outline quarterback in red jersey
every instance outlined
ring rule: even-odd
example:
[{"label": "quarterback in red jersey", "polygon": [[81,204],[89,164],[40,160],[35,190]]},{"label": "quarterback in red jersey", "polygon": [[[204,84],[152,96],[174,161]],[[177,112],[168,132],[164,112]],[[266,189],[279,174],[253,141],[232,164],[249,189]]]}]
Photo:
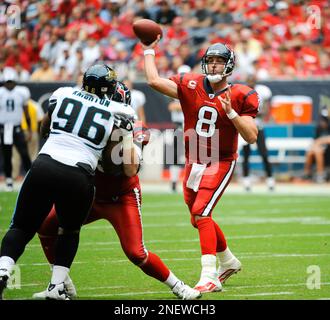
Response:
[{"label": "quarterback in red jersey", "polygon": [[[133,132],[131,148],[131,161],[125,161],[124,157],[122,164],[104,166],[99,165],[96,171],[95,178],[95,183],[96,191],[95,200],[90,213],[84,224],[88,224],[99,219],[106,219],[112,224],[119,238],[123,250],[129,260],[140,268],[143,272],[167,285],[177,297],[187,300],[199,298],[201,295],[199,291],[190,287],[185,284],[174,275],[157,255],[147,250],[143,241],[143,235],[141,209],[141,204],[142,200],[139,179],[137,174],[142,157],[142,149],[149,141],[150,135],[148,130],[143,126],[142,122],[135,122]],[[54,256],[55,244],[58,232],[58,222],[54,208],[44,222],[38,232],[39,237],[45,254],[50,264],[54,263]],[[119,83],[124,88],[116,88],[120,94],[113,97],[113,100],[130,104],[130,93],[126,86]],[[76,296],[76,290],[71,280],[68,276],[64,284],[69,297],[72,298]],[[34,299],[43,299],[47,296],[44,291],[33,295]],[[124,143],[122,143],[122,149],[125,149]],[[107,168],[105,173],[103,168]]]},{"label": "quarterback in red jersey", "polygon": [[[227,83],[227,78],[233,71],[235,64],[234,52],[226,45],[222,43],[215,43],[208,48],[202,59],[202,66],[203,74],[179,74],[168,79],[159,76],[155,60],[155,49],[160,37],[156,41],[148,46],[143,45],[145,60],[145,71],[148,83],[152,88],[170,97],[179,99],[184,116],[184,132],[186,161],[183,185],[184,197],[191,214],[191,224],[198,229],[202,256],[201,260],[202,268],[200,279],[194,288],[202,292],[208,292],[221,291],[223,282],[241,269],[241,263],[231,252],[228,247],[223,233],[219,226],[212,218],[212,212],[231,179],[237,159],[238,133],[249,143],[255,143],[258,132],[254,119],[258,111],[259,102],[257,93],[252,89],[244,85]],[[217,270],[217,256],[219,260],[219,266]]]}]

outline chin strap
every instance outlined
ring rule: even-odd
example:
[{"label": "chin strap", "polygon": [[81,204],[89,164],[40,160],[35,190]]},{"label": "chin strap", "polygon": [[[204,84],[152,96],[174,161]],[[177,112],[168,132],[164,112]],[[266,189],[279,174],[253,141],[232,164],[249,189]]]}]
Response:
[{"label": "chin strap", "polygon": [[216,83],[222,80],[223,76],[219,74],[213,75],[208,74],[207,77],[208,80],[212,83]]}]

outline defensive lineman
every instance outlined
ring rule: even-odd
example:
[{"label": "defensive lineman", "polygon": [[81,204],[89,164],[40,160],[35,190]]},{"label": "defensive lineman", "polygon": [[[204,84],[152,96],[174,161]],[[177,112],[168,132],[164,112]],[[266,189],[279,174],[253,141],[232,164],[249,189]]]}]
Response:
[{"label": "defensive lineman", "polygon": [[[42,122],[41,131],[43,136],[50,134],[49,138],[39,153],[24,181],[17,199],[17,203],[9,230],[2,240],[0,256],[0,299],[6,285],[12,268],[22,254],[26,245],[33,237],[54,204],[59,222],[59,232],[55,253],[55,260],[51,280],[47,289],[47,298],[62,300],[68,299],[64,284],[78,247],[80,229],[89,212],[94,196],[94,172],[101,155],[107,155],[108,141],[117,114],[133,115],[134,111],[128,106],[107,100],[116,90],[117,83],[115,71],[105,65],[94,65],[86,70],[83,80],[83,88],[79,90],[72,88],[61,88],[54,92],[49,101],[49,109]],[[133,130],[132,126],[124,129]]]}]

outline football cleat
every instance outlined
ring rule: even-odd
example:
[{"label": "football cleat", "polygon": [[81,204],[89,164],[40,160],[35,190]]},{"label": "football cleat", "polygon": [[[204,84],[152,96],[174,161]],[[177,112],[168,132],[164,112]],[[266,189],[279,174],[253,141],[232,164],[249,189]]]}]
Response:
[{"label": "football cleat", "polygon": [[70,300],[70,299],[66,291],[66,289],[64,283],[65,282],[58,284],[51,284],[50,282],[46,291],[46,299],[57,300]]},{"label": "football cleat", "polygon": [[3,294],[4,290],[7,286],[7,280],[9,279],[10,275],[7,269],[0,269],[0,300],[3,300]]},{"label": "football cleat", "polygon": [[68,296],[69,296],[70,299],[73,299],[77,297],[77,292],[74,284],[70,277],[68,276],[66,281],[64,281],[65,288]]},{"label": "football cleat", "polygon": [[[68,279],[64,282],[66,293],[70,300],[76,298],[77,296],[76,288],[75,287],[72,280],[68,276]],[[43,291],[36,293],[33,294],[32,298],[38,300],[43,300],[47,299],[47,289],[44,291]]]},{"label": "football cleat", "polygon": [[200,281],[196,284],[197,285],[193,288],[203,293],[217,292],[222,291],[222,287],[221,283],[217,277],[211,277],[205,276],[200,279]]},{"label": "football cleat", "polygon": [[47,290],[42,291],[37,293],[34,293],[32,296],[33,299],[38,300],[45,300],[47,297]]},{"label": "football cleat", "polygon": [[236,258],[234,257],[226,263],[221,264],[221,265],[218,270],[218,278],[219,280],[222,284],[225,283],[227,279],[241,270],[241,266],[242,266],[241,262]]},{"label": "football cleat", "polygon": [[178,281],[172,289],[173,294],[174,294],[179,298],[183,300],[192,300],[197,299],[201,297],[201,293],[199,291],[192,288],[185,284],[181,281]]}]

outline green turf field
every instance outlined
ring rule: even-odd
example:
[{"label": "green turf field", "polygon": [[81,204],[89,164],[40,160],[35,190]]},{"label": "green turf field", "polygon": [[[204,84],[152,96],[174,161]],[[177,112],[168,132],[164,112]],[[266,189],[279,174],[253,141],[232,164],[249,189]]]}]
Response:
[{"label": "green turf field", "polygon": [[[231,249],[243,264],[243,271],[229,279],[221,293],[204,294],[202,300],[299,299],[330,299],[330,196],[292,196],[244,194],[240,195],[223,195],[214,213],[214,217],[224,231]],[[80,246],[71,271],[80,299],[110,299],[114,300],[127,299],[132,300],[175,299],[174,295],[164,285],[142,273],[139,269],[128,261],[122,252],[115,233],[111,226],[105,221],[98,221],[82,229]],[[191,227],[188,212],[184,204],[182,195],[160,194],[144,194],[142,207],[145,243],[148,249],[159,255],[176,275],[192,286],[199,280],[200,260],[199,243],[197,230]],[[27,247],[19,262],[21,274],[21,289],[8,289],[5,293],[5,299],[30,299],[33,293],[45,289],[50,278],[50,272],[36,236]],[[16,193],[0,193],[0,233],[1,239],[8,226],[15,203]]]}]

